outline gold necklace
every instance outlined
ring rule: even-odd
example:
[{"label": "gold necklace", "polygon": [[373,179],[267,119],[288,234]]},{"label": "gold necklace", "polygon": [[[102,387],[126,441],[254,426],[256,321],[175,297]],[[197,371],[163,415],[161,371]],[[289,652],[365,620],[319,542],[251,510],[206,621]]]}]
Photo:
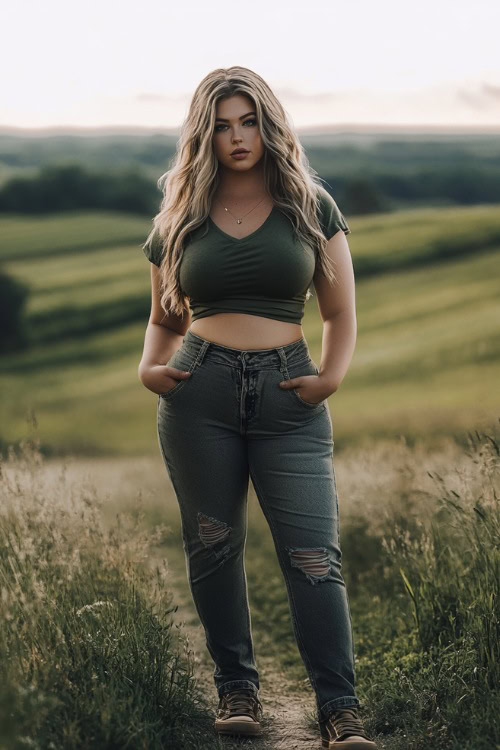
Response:
[{"label": "gold necklace", "polygon": [[242,219],[246,216],[256,208],[263,202],[264,198],[248,212],[245,214],[240,218],[235,217],[233,213],[227,207],[223,206],[223,205],[219,199],[217,199],[220,204],[221,205],[222,205],[225,211],[230,213],[239,225],[240,224],[242,223]]}]

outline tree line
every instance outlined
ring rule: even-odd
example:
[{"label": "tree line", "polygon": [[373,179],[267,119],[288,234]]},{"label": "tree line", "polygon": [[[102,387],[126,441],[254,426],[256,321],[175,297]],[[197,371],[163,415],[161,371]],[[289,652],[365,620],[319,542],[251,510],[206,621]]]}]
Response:
[{"label": "tree line", "polygon": [[[157,212],[161,195],[157,185],[136,166],[98,172],[78,164],[44,165],[35,176],[13,176],[0,187],[0,213],[39,214],[66,211],[103,210],[122,211],[151,216]],[[357,169],[355,173],[347,175],[322,176],[344,212],[349,215],[360,215],[395,210],[404,206],[434,204],[471,204],[500,202],[500,167],[482,165],[478,166],[468,163],[443,165],[433,169],[429,166],[404,174],[388,171],[376,172]]]}]

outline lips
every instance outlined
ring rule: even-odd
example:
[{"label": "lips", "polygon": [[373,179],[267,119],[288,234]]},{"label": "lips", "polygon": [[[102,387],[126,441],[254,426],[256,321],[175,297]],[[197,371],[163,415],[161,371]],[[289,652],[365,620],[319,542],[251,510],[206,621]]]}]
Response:
[{"label": "lips", "polygon": [[232,152],[231,151],[231,155],[235,155],[241,153],[248,153],[248,150],[242,149],[237,149]]}]

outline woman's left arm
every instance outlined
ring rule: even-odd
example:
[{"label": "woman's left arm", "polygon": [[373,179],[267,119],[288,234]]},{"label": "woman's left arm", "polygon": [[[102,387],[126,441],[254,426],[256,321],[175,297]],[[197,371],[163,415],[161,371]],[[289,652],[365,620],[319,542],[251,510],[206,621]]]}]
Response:
[{"label": "woman's left arm", "polygon": [[314,286],[317,293],[318,304],[323,323],[322,348],[321,362],[318,375],[301,376],[281,381],[279,385],[283,388],[301,388],[301,398],[311,403],[318,403],[327,398],[338,389],[347,371],[354,352],[357,330],[355,303],[355,289],[353,265],[348,243],[344,231],[340,230],[328,240],[326,252],[334,263],[336,281],[333,285],[321,274],[317,270],[313,278]]},{"label": "woman's left arm", "polygon": [[355,349],[357,330],[355,299],[355,279],[351,254],[345,233],[341,229],[328,241],[326,252],[334,264],[336,279],[333,287],[323,275],[316,272],[313,281],[317,296],[320,313],[323,321],[322,352],[318,378],[323,384],[325,393],[330,394],[338,389],[348,370]]}]

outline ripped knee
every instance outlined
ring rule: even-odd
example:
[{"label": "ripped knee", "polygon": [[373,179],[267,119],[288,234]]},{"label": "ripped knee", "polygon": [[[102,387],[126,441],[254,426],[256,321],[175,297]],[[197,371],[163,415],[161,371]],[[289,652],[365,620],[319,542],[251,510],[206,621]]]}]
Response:
[{"label": "ripped knee", "polygon": [[305,574],[307,578],[313,585],[320,581],[332,578],[331,573],[331,566],[327,549],[318,547],[316,548],[288,548],[291,563],[292,567],[297,567]]},{"label": "ripped knee", "polygon": [[199,536],[201,541],[206,548],[211,548],[217,558],[222,557],[224,560],[230,549],[229,543],[225,544],[221,549],[217,546],[226,541],[231,532],[231,527],[224,522],[211,517],[199,512],[198,515],[198,524]]}]

